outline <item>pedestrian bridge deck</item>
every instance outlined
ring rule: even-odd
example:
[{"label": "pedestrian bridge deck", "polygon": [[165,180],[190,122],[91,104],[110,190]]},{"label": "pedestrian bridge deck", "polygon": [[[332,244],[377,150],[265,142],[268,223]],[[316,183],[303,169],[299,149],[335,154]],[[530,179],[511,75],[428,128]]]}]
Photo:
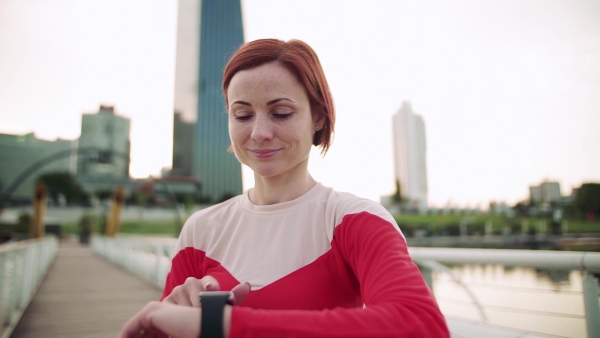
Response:
[{"label": "pedestrian bridge deck", "polygon": [[121,327],[128,319],[150,301],[159,299],[161,291],[158,287],[94,254],[90,248],[72,240],[62,240],[59,247],[57,257],[16,327],[11,336],[15,338],[26,337],[60,338],[79,337],[117,337]]}]

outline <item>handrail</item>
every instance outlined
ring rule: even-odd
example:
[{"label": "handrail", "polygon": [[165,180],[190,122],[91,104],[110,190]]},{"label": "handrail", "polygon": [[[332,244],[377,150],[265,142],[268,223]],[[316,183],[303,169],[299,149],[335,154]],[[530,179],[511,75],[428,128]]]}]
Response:
[{"label": "handrail", "polygon": [[581,270],[600,271],[600,253],[560,251],[540,250],[491,249],[474,249],[413,247],[408,249],[411,256],[414,260],[433,260],[447,264],[500,264],[506,266],[526,266],[540,268],[548,268],[560,270]]},{"label": "handrail", "polygon": [[175,239],[173,238],[171,242],[165,244],[165,239],[158,241],[153,241],[151,238],[122,236],[113,238],[101,236],[94,236],[91,240],[91,248],[95,253],[116,264],[130,271],[139,275],[156,286],[162,288],[170,268]]},{"label": "handrail", "polygon": [[[430,248],[412,247],[408,250],[412,258],[422,269],[426,269],[424,275],[430,274],[428,266],[431,261],[448,264],[497,264],[507,266],[524,266],[538,268],[546,268],[558,270],[582,270],[582,281],[586,326],[588,337],[600,337],[600,306],[598,286],[598,280],[589,272],[600,271],[600,253],[539,250],[489,249]],[[485,322],[485,314],[481,312],[482,316]]]},{"label": "handrail", "polygon": [[42,238],[11,242],[0,245],[0,337],[9,338],[26,308],[29,304],[51,264],[55,260],[58,249],[58,239],[54,236],[47,236]]},{"label": "handrail", "polygon": [[[486,314],[484,309],[476,296],[471,290],[463,281],[460,277],[455,274],[451,269],[443,265],[436,261],[432,260],[419,260],[415,261],[418,265],[421,271],[424,276],[428,275],[432,271],[439,271],[448,274],[452,279],[452,280],[460,285],[471,299],[477,308],[483,322],[488,322],[488,318]],[[429,287],[433,290],[432,280],[431,280],[430,276],[427,276],[426,280]]]}]

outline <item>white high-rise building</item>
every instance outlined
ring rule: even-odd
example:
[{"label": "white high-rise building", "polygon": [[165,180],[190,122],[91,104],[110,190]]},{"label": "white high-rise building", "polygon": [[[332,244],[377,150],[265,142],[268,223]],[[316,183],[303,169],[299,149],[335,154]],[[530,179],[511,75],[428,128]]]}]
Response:
[{"label": "white high-rise building", "polygon": [[560,189],[560,183],[553,181],[544,181],[538,186],[530,186],[530,200],[532,204],[550,203],[555,202],[560,202],[562,199],[562,195]]},{"label": "white high-rise building", "polygon": [[423,211],[427,209],[428,201],[427,167],[426,164],[426,143],[425,124],[423,118],[414,112],[409,102],[403,102],[401,107],[393,117],[393,139],[394,159],[395,179],[400,182],[401,192],[402,198],[406,200],[409,207]]},{"label": "white high-rise building", "polygon": [[[201,0],[178,0],[178,7],[176,53],[174,92],[174,111],[179,115],[179,119],[183,121],[196,123],[198,109],[199,65]],[[193,140],[187,141],[191,144]]]},{"label": "white high-rise building", "polygon": [[115,114],[113,106],[101,106],[97,114],[82,114],[81,135],[79,139],[79,151],[77,171],[77,175],[81,177],[110,177],[129,178],[130,152],[130,119]]}]

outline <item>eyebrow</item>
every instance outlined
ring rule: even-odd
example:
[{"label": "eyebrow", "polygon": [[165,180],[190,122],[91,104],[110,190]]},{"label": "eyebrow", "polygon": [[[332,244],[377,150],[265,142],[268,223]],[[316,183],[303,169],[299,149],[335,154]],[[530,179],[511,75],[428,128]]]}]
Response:
[{"label": "eyebrow", "polygon": [[[267,106],[274,104],[281,101],[289,101],[294,103],[296,102],[291,99],[287,98],[278,98],[267,102]],[[238,104],[247,106],[251,107],[252,105],[249,103],[244,101],[238,100],[240,101],[235,101],[230,105]]]},{"label": "eyebrow", "polygon": [[271,105],[281,101],[289,101],[294,103],[296,102],[288,98],[278,98],[267,102],[267,105]]}]

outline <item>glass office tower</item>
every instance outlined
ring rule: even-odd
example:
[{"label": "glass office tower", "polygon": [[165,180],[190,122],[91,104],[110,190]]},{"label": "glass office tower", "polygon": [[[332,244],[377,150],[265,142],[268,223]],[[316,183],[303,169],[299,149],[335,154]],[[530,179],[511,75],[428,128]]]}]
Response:
[{"label": "glass office tower", "polygon": [[201,194],[213,202],[221,201],[225,197],[242,193],[242,176],[241,165],[234,155],[227,151],[230,144],[228,133],[228,117],[221,89],[223,70],[227,61],[231,55],[243,42],[243,30],[240,0],[180,0],[179,4],[176,78],[175,83],[175,111],[191,119],[195,118],[189,113],[195,110],[196,123],[193,138],[193,156],[192,175],[202,182]]}]

